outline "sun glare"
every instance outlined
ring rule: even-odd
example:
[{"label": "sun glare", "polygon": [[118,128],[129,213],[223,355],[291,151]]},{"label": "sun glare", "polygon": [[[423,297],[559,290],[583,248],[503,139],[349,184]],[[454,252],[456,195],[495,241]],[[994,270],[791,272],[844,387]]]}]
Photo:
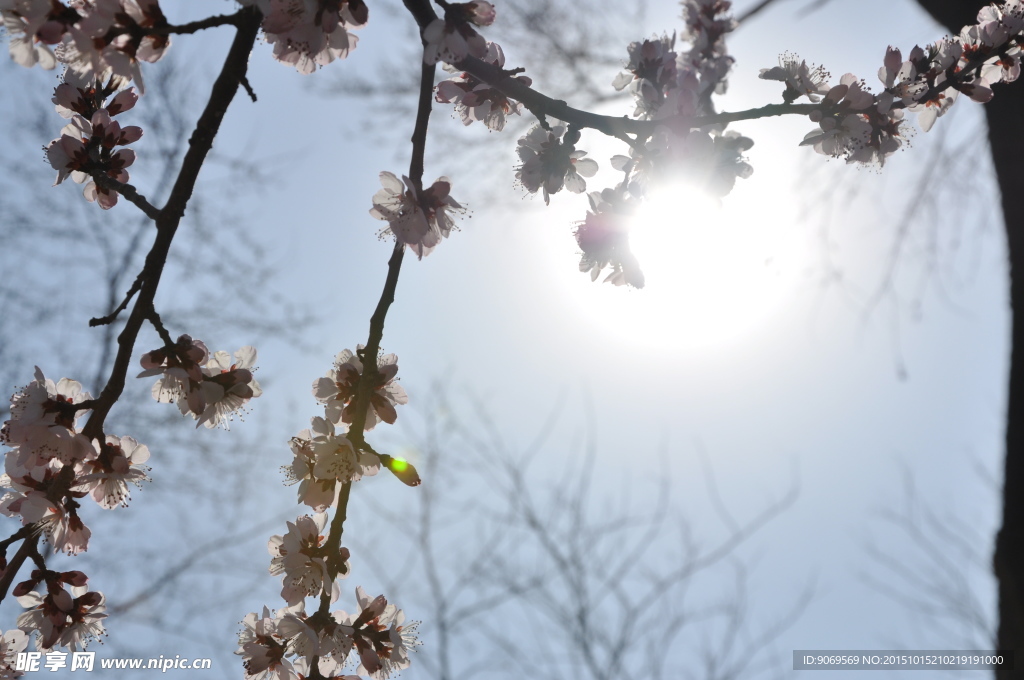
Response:
[{"label": "sun glare", "polygon": [[635,220],[630,242],[647,280],[642,290],[593,285],[578,288],[580,308],[599,325],[631,344],[677,348],[710,348],[740,342],[766,320],[792,287],[798,264],[794,259],[796,234],[786,218],[773,215],[773,201],[768,197],[730,195],[721,206],[697,190],[677,188],[648,199]]}]

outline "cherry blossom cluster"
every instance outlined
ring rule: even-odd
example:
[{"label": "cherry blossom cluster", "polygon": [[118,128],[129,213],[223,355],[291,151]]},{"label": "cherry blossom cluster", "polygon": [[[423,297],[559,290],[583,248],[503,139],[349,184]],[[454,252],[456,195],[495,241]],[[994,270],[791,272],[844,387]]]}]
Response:
[{"label": "cherry blossom cluster", "polygon": [[605,282],[642,288],[645,279],[629,247],[629,227],[638,204],[657,184],[683,181],[719,198],[729,193],[738,178],[748,178],[753,171],[743,155],[754,142],[734,131],[725,131],[719,126],[692,130],[685,120],[713,112],[710,95],[725,92],[726,79],[734,60],[727,52],[724,37],[736,24],[726,13],[731,3],[718,0],[683,0],[684,37],[690,44],[690,50],[676,51],[676,35],[657,37],[628,45],[629,63],[611,84],[619,91],[629,87],[635,99],[634,118],[658,123],[652,132],[632,140],[627,155],[612,156],[610,165],[624,175],[617,187],[590,194],[591,209],[576,230],[576,240],[582,252],[580,268],[595,280],[606,270]]},{"label": "cherry blossom cluster", "polygon": [[[19,519],[25,528],[0,544],[5,552],[0,557],[0,573],[7,569],[6,548],[12,542],[40,532],[55,549],[73,556],[87,550],[92,533],[79,514],[86,495],[105,510],[128,506],[131,486],[141,487],[148,479],[150,450],[131,437],[106,435],[89,438],[77,424],[93,403],[79,382],[65,378],[55,383],[36,368],[35,379],[11,397],[10,417],[0,430],[0,442],[8,447],[0,486],[8,490],[0,500],[0,514]],[[17,618],[20,635],[9,633],[4,636],[4,657],[24,649],[25,637],[36,634],[36,648],[45,652],[59,646],[76,651],[103,634],[104,596],[86,588],[87,577],[80,571],[58,572],[47,569],[41,555],[33,548],[28,554],[38,564],[30,579],[19,584],[13,592],[26,611]],[[204,406],[199,417],[216,424],[259,391],[248,368],[256,353],[245,347],[238,354],[246,367],[232,366],[228,354],[219,352],[208,362],[205,346],[183,335],[175,345],[148,353],[143,360],[146,375],[163,374],[154,396],[183,392],[182,401]],[[80,101],[69,96],[66,101],[69,110],[87,112]],[[186,393],[194,390],[200,394],[189,399]]]},{"label": "cherry blossom cluster", "polygon": [[[609,270],[604,280],[619,285],[643,286],[643,276],[628,246],[628,223],[638,199],[643,199],[655,179],[688,180],[718,197],[729,193],[738,178],[748,177],[752,171],[742,154],[752,146],[752,140],[720,128],[692,129],[683,119],[713,112],[709,96],[725,91],[726,78],[734,61],[727,53],[724,37],[736,24],[726,13],[731,3],[720,0],[683,0],[684,38],[690,42],[689,50],[677,52],[675,35],[632,43],[628,48],[629,61],[624,72],[614,79],[613,86],[620,90],[630,87],[636,102],[633,118],[660,123],[652,132],[631,140],[629,155],[616,155],[611,166],[625,174],[620,186],[591,195],[591,211],[575,231],[582,253],[580,268],[596,280],[604,269]],[[516,168],[515,181],[529,193],[541,192],[547,205],[551,196],[564,188],[576,194],[587,191],[586,178],[595,176],[599,165],[577,146],[581,129],[544,117],[517,142],[520,163]],[[460,42],[451,62],[472,54],[526,85],[531,83],[525,76],[515,76],[521,69],[504,71],[505,56],[499,46],[486,43],[471,26],[491,23],[494,9],[487,3],[466,3],[454,11],[450,5],[443,20],[437,20],[424,32],[429,60],[439,49],[433,40],[444,24],[444,35]],[[465,124],[482,119],[490,130],[503,129],[506,113],[519,113],[522,105],[472,74],[448,67],[456,76],[437,85],[436,100],[453,104]],[[390,172],[380,175],[385,188],[374,197],[374,217],[388,220],[400,241],[419,245],[426,230],[417,210],[416,192],[411,186],[407,189]],[[472,19],[483,5],[483,21]],[[439,240],[435,235],[426,242],[429,247]],[[416,230],[404,225],[412,221]]]},{"label": "cherry blossom cluster", "polygon": [[444,18],[435,19],[423,30],[424,50],[424,63],[431,64],[441,61],[455,66],[469,55],[484,60],[488,55],[488,43],[474,28],[488,26],[493,23],[496,14],[494,5],[484,0],[474,0],[464,3],[444,3]]},{"label": "cherry blossom cluster", "polygon": [[300,431],[289,443],[293,454],[292,464],[282,468],[287,485],[298,484],[298,502],[309,506],[317,512],[322,512],[329,507],[336,506],[341,485],[348,482],[359,481],[362,477],[377,475],[381,466],[381,461],[377,454],[357,449],[343,431],[339,433],[334,423],[324,417],[313,417],[311,421],[311,428]]},{"label": "cherry blossom cluster", "polygon": [[232,355],[220,350],[210,355],[204,343],[182,334],[174,344],[148,352],[141,357],[142,370],[137,377],[161,376],[152,387],[152,396],[159,402],[176,404],[183,415],[190,415],[197,421],[196,426],[204,425],[208,428],[223,426],[226,430],[235,413],[246,413],[245,408],[250,399],[261,396],[262,390],[254,375],[257,353],[254,347],[244,346]]},{"label": "cherry blossom cluster", "polygon": [[142,137],[144,131],[138,126],[121,126],[113,117],[134,107],[139,98],[133,87],[117,91],[117,85],[124,83],[123,79],[112,78],[103,86],[98,81],[87,87],[81,87],[65,82],[58,86],[52,99],[59,114],[70,121],[61,131],[61,137],[52,141],[46,148],[47,161],[58,172],[55,185],[61,183],[70,176],[76,183],[86,182],[83,194],[88,201],[97,203],[103,209],[111,209],[118,202],[118,192],[108,187],[97,184],[94,177],[105,176],[123,184],[128,182],[130,173],[125,169],[134,163],[136,156],[134,150],[116,147],[133,143]]},{"label": "cherry blossom cluster", "polygon": [[[441,103],[453,103],[456,111],[465,125],[469,125],[475,121],[482,121],[487,128],[493,131],[501,131],[504,127],[507,116],[511,114],[521,115],[522,104],[510,99],[496,88],[466,72],[461,72],[455,67],[445,64],[443,70],[456,75],[437,84],[435,100]],[[487,43],[486,53],[482,60],[499,68],[504,68],[505,57],[501,47],[495,43]],[[529,85],[533,82],[528,76],[518,75],[512,77],[524,85]]]},{"label": "cherry blossom cluster", "polygon": [[105,81],[114,75],[135,82],[140,91],[144,91],[140,62],[157,62],[170,45],[170,37],[162,31],[169,25],[156,0],[74,0],[69,4],[54,0],[0,0],[0,10],[10,41],[9,47],[12,58],[19,64],[30,67],[36,64],[51,70],[59,60],[66,65],[65,80],[75,85],[88,87],[96,80]]},{"label": "cherry blossom cluster", "polygon": [[[55,383],[37,367],[34,380],[11,396],[10,417],[0,430],[0,442],[9,447],[0,486],[8,490],[0,500],[0,514],[19,519],[30,534],[41,533],[55,550],[74,555],[87,550],[91,532],[79,513],[86,495],[105,510],[128,506],[131,485],[139,487],[148,479],[150,450],[131,437],[87,437],[77,423],[93,402],[79,382],[65,378]],[[244,348],[237,353],[235,365],[224,351],[209,359],[204,344],[182,335],[174,345],[147,353],[143,359],[144,375],[162,375],[153,391],[157,398],[168,402],[173,394],[186,408],[197,407],[196,418],[212,427],[260,392],[249,368],[255,360],[255,350]],[[4,663],[9,652],[24,650],[23,636],[36,634],[36,648],[45,652],[59,645],[75,651],[104,633],[104,596],[86,588],[87,577],[80,571],[56,572],[47,569],[38,551],[29,551],[38,568],[12,592],[26,609],[16,621],[22,635],[4,635]],[[69,89],[57,94],[73,117],[88,112],[88,99],[76,98]],[[22,531],[1,543],[5,552],[10,543],[26,536]],[[0,573],[7,569],[6,554],[0,557]],[[126,96],[122,105],[135,99]],[[43,592],[34,592],[42,584]]]},{"label": "cherry blossom cluster", "polygon": [[[306,616],[302,603],[272,611],[264,607],[261,614],[250,613],[243,619],[237,654],[242,656],[247,679],[297,680],[310,675],[314,657],[321,677],[357,680],[364,675],[380,680],[390,677],[410,665],[409,652],[421,644],[416,637],[419,622],[405,623],[405,614],[387,601],[383,594],[371,599],[359,586],[356,591],[358,611],[350,614],[341,609],[325,615]],[[354,666],[355,674],[341,674],[345,666]]]},{"label": "cherry blossom cluster", "polygon": [[[352,424],[355,413],[355,402],[356,392],[363,369],[362,361],[356,353],[346,349],[336,356],[333,369],[324,377],[317,379],[313,385],[313,393],[317,401],[325,405],[327,419],[335,423]],[[396,354],[385,354],[378,357],[375,377],[365,417],[364,430],[372,430],[379,421],[394,424],[397,418],[395,405],[408,403],[408,397],[401,385],[396,380],[398,370]],[[361,345],[356,348],[362,352]]]},{"label": "cherry blossom cluster", "polygon": [[[87,496],[108,511],[128,504],[130,485],[141,486],[147,478],[149,449],[132,438],[107,435],[101,440],[84,436],[77,423],[91,398],[77,381],[64,378],[54,384],[37,367],[34,380],[11,397],[10,418],[0,430],[0,442],[11,448],[5,454],[5,473],[0,476],[0,486],[9,490],[0,500],[0,514],[21,519],[22,525],[43,534],[56,550],[74,555],[87,550],[91,532],[80,516],[81,499]],[[42,651],[61,645],[75,651],[103,633],[104,595],[86,588],[87,577],[81,571],[57,572],[47,570],[38,553],[34,555],[39,567],[13,591],[26,610],[16,621],[23,636],[38,632],[36,647]],[[9,633],[4,636],[4,658],[18,643],[24,649],[23,637]],[[7,570],[6,555],[0,561],[0,569]],[[3,542],[4,550],[19,534]],[[42,583],[46,594],[33,592]]]},{"label": "cherry blossom cluster", "polygon": [[[283,576],[283,586],[280,596],[291,606],[296,605],[308,597],[319,597],[324,594],[324,587],[332,582],[327,564],[327,553],[323,533],[327,520],[327,513],[319,512],[312,516],[308,515],[301,516],[293,523],[288,521],[288,533],[272,536],[267,545],[271,556],[270,574]],[[336,558],[343,566],[337,571],[342,577],[347,576],[349,552],[347,548],[342,548]],[[328,590],[332,601],[338,600],[337,585],[335,581],[334,591]]]},{"label": "cherry blossom cluster", "polygon": [[853,162],[882,165],[887,157],[900,148],[908,132],[904,120],[905,110],[917,114],[917,123],[927,133],[936,119],[946,113],[961,93],[982,104],[993,98],[992,85],[1015,81],[1020,73],[1021,34],[1024,29],[1024,1],[1010,0],[1004,3],[987,6],[979,12],[977,24],[964,27],[958,36],[946,37],[925,47],[915,46],[905,61],[899,49],[891,47],[887,49],[878,77],[882,84],[882,91],[874,95],[854,74],[845,74],[835,86],[828,86],[828,74],[821,69],[811,69],[791,55],[784,55],[778,67],[762,70],[760,78],[785,82],[784,100],[789,103],[804,95],[816,103],[823,94],[819,107],[808,115],[820,128],[807,134],[802,144],[812,146],[819,153]]},{"label": "cherry blossom cluster", "polygon": [[54,384],[37,367],[35,379],[12,397],[10,410],[11,416],[0,431],[0,441],[11,448],[5,455],[5,474],[0,477],[0,485],[11,490],[0,501],[0,513],[10,517],[20,517],[24,525],[36,525],[57,550],[73,554],[87,550],[91,532],[79,516],[80,499],[88,495],[103,508],[111,509],[128,504],[130,483],[139,486],[148,479],[144,464],[149,457],[148,448],[130,437],[106,436],[103,442],[86,437],[76,426],[82,410],[80,404],[91,399],[78,382],[65,378]]},{"label": "cherry blossom cluster", "polygon": [[628,86],[634,97],[636,107],[633,116],[644,119],[653,119],[670,94],[677,98],[682,94],[695,113],[697,83],[691,72],[683,71],[685,77],[681,78],[677,63],[680,57],[675,50],[676,36],[672,35],[631,43],[627,49],[629,61],[625,68],[612,82],[616,90],[623,90]]},{"label": "cherry blossom cluster", "polygon": [[18,654],[26,651],[29,639],[25,632],[19,629],[6,631],[0,639],[0,678],[17,678],[25,676],[24,672],[17,670],[17,662]]},{"label": "cherry blossom cluster", "polygon": [[735,60],[727,53],[724,36],[735,28],[735,21],[726,14],[732,4],[725,0],[682,0],[682,6],[685,29],[682,37],[691,44],[691,50],[678,52],[675,48],[676,37],[667,35],[629,44],[628,50],[629,60],[625,70],[614,79],[613,85],[618,91],[630,86],[636,104],[635,117],[646,120],[659,120],[675,116],[693,117],[710,111],[710,95],[725,93],[726,79]]},{"label": "cherry blossom cluster", "polygon": [[783,93],[783,98],[786,103],[791,103],[803,96],[807,96],[810,101],[816,103],[832,89],[828,83],[832,75],[821,66],[809,65],[794,54],[787,52],[779,56],[779,66],[766,69],[761,69],[759,77],[763,79],[781,81],[787,86]]},{"label": "cherry blossom cluster", "polygon": [[623,184],[615,188],[609,188],[589,194],[590,208],[584,221],[575,228],[575,237],[582,254],[579,267],[581,272],[589,273],[592,280],[596,280],[605,269],[609,270],[604,281],[617,285],[627,284],[640,289],[644,284],[644,276],[636,259],[629,249],[628,235],[632,219],[639,204],[639,200],[626,191]]},{"label": "cherry blossom cluster", "polygon": [[368,9],[363,0],[238,0],[244,6],[256,5],[263,15],[262,27],[266,41],[273,45],[273,55],[276,60],[292,66],[300,73],[309,74],[337,59],[344,59],[357,45],[358,37],[350,31],[364,27],[368,19]]},{"label": "cherry blossom cluster", "polygon": [[[303,430],[289,442],[293,455],[292,464],[283,468],[287,484],[298,484],[298,503],[307,505],[319,513],[336,504],[341,485],[360,480],[363,476],[374,476],[385,466],[402,481],[412,487],[421,483],[414,467],[406,462],[359,445],[363,435],[349,436],[348,427],[355,421],[357,394],[364,372],[362,355],[363,347],[359,345],[356,354],[347,349],[339,353],[331,370],[313,383],[312,392],[317,401],[324,405],[324,415],[311,418],[311,428]],[[363,431],[371,431],[379,421],[392,424],[397,420],[396,406],[408,403],[408,396],[396,379],[398,368],[395,354],[383,354],[376,359],[377,369],[370,378],[369,397],[363,415]]]},{"label": "cherry blossom cluster", "polygon": [[[629,154],[613,156],[611,166],[625,174],[619,186],[590,195],[591,210],[575,232],[582,254],[580,268],[596,279],[606,270],[605,282],[642,287],[644,278],[628,246],[628,226],[638,201],[648,194],[655,182],[688,181],[718,198],[730,192],[738,178],[748,178],[753,171],[743,155],[753,144],[752,140],[716,125],[694,130],[685,120],[714,112],[710,95],[725,92],[726,79],[734,61],[725,47],[725,35],[734,29],[736,23],[727,14],[731,3],[721,0],[682,0],[681,5],[689,49],[676,51],[676,35],[657,37],[628,45],[628,65],[612,83],[618,91],[629,87],[635,99],[634,119],[658,123],[651,131],[630,140]],[[547,205],[551,195],[565,189],[578,194],[587,190],[586,178],[594,177],[599,165],[577,146],[581,129],[544,117],[517,142],[520,164],[516,166],[516,182],[530,193],[541,192]],[[502,130],[507,112],[519,112],[521,105],[470,73],[462,72],[438,85],[436,101],[452,103],[465,124],[487,119],[490,130]],[[469,52],[501,70],[509,79],[522,69],[504,70],[504,53],[495,45],[488,45],[486,56]],[[392,203],[409,194],[392,178],[393,189],[386,192]],[[391,213],[410,214],[410,200]],[[465,20],[466,35],[478,36]],[[518,76],[519,83],[530,85],[529,78]]]},{"label": "cherry blossom cluster", "polygon": [[372,197],[373,208],[368,211],[373,218],[388,222],[388,226],[381,230],[380,236],[393,235],[399,243],[406,245],[421,259],[435,248],[443,238],[447,238],[455,226],[452,214],[463,214],[466,210],[450,195],[451,183],[447,177],[439,177],[428,189],[418,190],[407,176],[400,179],[392,173],[383,170],[379,176],[383,188]]},{"label": "cherry blossom cluster", "polygon": [[[419,644],[415,634],[418,623],[404,625],[404,614],[380,596],[371,600],[360,587],[356,592],[359,612],[327,611],[340,598],[339,580],[350,574],[350,551],[340,545],[341,526],[331,526],[329,535],[324,537],[330,507],[338,510],[342,488],[387,468],[411,487],[421,483],[414,467],[402,460],[375,452],[363,442],[362,433],[349,433],[349,425],[363,421],[362,432],[370,431],[380,422],[393,424],[398,416],[394,406],[408,402],[404,389],[397,383],[397,357],[392,354],[378,355],[372,376],[364,375],[364,353],[361,345],[355,353],[347,349],[339,353],[331,370],[312,384],[313,395],[324,407],[324,416],[313,417],[310,427],[291,439],[292,464],[283,468],[286,484],[298,484],[298,502],[311,507],[315,514],[302,516],[287,524],[287,533],[269,538],[270,574],[282,577],[281,597],[287,605],[272,613],[264,606],[262,614],[250,613],[243,619],[237,654],[242,656],[247,678],[290,680],[307,676],[315,662],[321,677],[336,677],[347,665],[358,665],[356,673],[380,680],[410,665],[408,651]],[[319,608],[314,614],[306,614],[306,598],[319,598]],[[359,390],[369,391],[363,413],[356,412]]]},{"label": "cherry blossom cluster", "polygon": [[568,130],[562,125],[536,125],[519,139],[517,149],[521,162],[516,171],[516,181],[530,193],[542,192],[546,206],[550,201],[550,196],[564,188],[574,193],[583,193],[586,189],[585,177],[591,177],[598,171],[598,163],[592,159],[585,158],[587,152],[576,149],[575,144],[580,140],[580,131],[572,126]]},{"label": "cherry blossom cluster", "polygon": [[[35,644],[38,651],[49,651],[56,647],[65,647],[73,652],[85,648],[90,640],[99,639],[105,632],[102,621],[106,616],[104,595],[97,591],[90,591],[87,586],[88,577],[81,571],[58,572],[46,569],[34,569],[29,579],[18,584],[13,591],[18,601],[27,610],[18,617],[17,623],[20,633],[39,631]],[[28,640],[14,635],[11,643],[20,643],[22,651]],[[42,592],[35,591],[40,585],[44,586]],[[3,637],[6,643],[10,632]]]},{"label": "cherry blossom cluster", "polygon": [[680,56],[679,63],[680,71],[690,71],[699,82],[698,91],[702,97],[707,97],[711,92],[722,94],[726,91],[728,74],[735,60],[727,52],[724,36],[735,29],[737,23],[727,14],[731,7],[730,0],[682,0],[683,19],[685,24],[685,30],[682,37],[692,45],[691,49]]}]

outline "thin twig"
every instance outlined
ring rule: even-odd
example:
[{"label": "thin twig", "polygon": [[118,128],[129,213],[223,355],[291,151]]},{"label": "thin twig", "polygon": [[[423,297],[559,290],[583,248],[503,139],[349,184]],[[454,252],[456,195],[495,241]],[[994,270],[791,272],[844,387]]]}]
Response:
[{"label": "thin twig", "polygon": [[109,191],[115,191],[123,196],[127,200],[135,205],[152,220],[157,220],[161,211],[154,206],[131,185],[126,183],[122,183],[108,176],[100,170],[92,174],[92,179],[101,187]]},{"label": "thin twig", "polygon": [[203,19],[179,25],[168,25],[143,29],[146,35],[191,34],[198,32],[198,31],[225,25],[232,25],[239,26],[243,19],[244,9],[230,15],[216,15]]},{"label": "thin twig", "polygon": [[39,538],[39,533],[34,533],[22,543],[15,555],[8,563],[0,578],[0,601],[2,601],[6,596],[21,567],[27,558],[34,553],[38,555],[38,550],[37,546]]},{"label": "thin twig", "polygon": [[127,308],[128,303],[141,288],[142,284],[141,273],[135,280],[122,301],[114,311],[103,317],[95,317],[90,320],[88,325],[91,327],[110,324],[114,322],[121,311]]},{"label": "thin twig", "polygon": [[735,21],[738,26],[742,26],[745,22],[765,9],[776,0],[762,0],[753,7],[749,9],[742,14],[735,18]]},{"label": "thin twig", "polygon": [[246,91],[250,98],[253,103],[257,103],[257,96],[248,79],[244,74],[240,80],[241,85]]}]

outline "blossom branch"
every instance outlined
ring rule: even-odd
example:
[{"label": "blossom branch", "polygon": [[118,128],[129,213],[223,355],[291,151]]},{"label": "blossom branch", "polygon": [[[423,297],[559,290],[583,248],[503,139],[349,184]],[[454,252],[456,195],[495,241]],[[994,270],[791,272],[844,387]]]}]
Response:
[{"label": "blossom branch", "polygon": [[[350,429],[350,437],[356,445],[363,445],[363,433],[367,409],[378,375],[376,356],[379,352],[387,312],[393,302],[405,249],[404,243],[397,240],[388,264],[388,272],[383,291],[370,321],[370,331],[366,347],[362,351],[361,358],[364,368],[359,380],[355,400],[355,414]],[[410,165],[410,179],[414,187],[421,193],[427,130],[432,104],[433,86],[436,64],[422,64],[417,115],[411,140],[413,147]]]},{"label": "blossom branch", "polygon": [[501,68],[469,55],[456,66],[483,81],[504,95],[520,102],[542,122],[548,115],[582,129],[589,128],[620,139],[627,133],[649,136],[662,126],[696,128],[708,125],[789,114],[806,115],[819,107],[814,104],[774,104],[738,112],[725,112],[695,117],[675,116],[656,121],[631,119],[625,116],[618,117],[599,114],[571,107],[565,101],[553,99],[514,78]]},{"label": "blossom branch", "polygon": [[226,15],[216,15],[179,25],[167,24],[161,12],[159,15],[160,19],[153,25],[144,26],[134,22],[125,25],[112,27],[104,37],[105,41],[111,42],[120,35],[128,35],[135,40],[140,40],[148,36],[166,36],[174,34],[193,34],[202,30],[227,25],[240,26],[243,19],[244,9],[234,14]]},{"label": "blossom branch", "polygon": [[[363,368],[356,387],[354,415],[348,429],[348,437],[356,448],[368,448],[363,435],[371,397],[379,377],[377,362],[386,316],[394,298],[405,250],[405,244],[397,239],[388,264],[388,272],[381,296],[370,320],[370,329],[366,346],[358,352]],[[436,64],[422,64],[417,114],[411,141],[413,146],[410,163],[410,179],[417,192],[421,193],[427,130],[431,108]],[[344,567],[344,558],[341,552],[341,543],[352,484],[348,479],[341,486],[335,512],[324,548],[329,576],[333,581]],[[318,609],[311,619],[328,619],[331,602],[331,592],[322,592]],[[322,678],[319,667],[320,656],[316,653],[311,660],[309,677],[313,680]],[[406,4],[414,14],[434,15],[428,4],[424,13],[422,2],[416,11],[413,0],[407,0]]]},{"label": "blossom branch", "polygon": [[[42,532],[45,520],[27,524],[18,532],[6,541],[12,541],[23,532],[27,532],[27,537],[11,560],[2,571],[0,578],[0,603],[5,599],[10,587],[27,558],[31,556],[35,562],[42,559],[38,549],[38,541]],[[75,482],[75,471],[73,466],[64,466],[57,474],[47,492],[49,498],[61,499],[65,497]]]},{"label": "blossom branch", "polygon": [[189,147],[176,180],[165,205],[156,216],[157,236],[149,253],[141,276],[143,280],[137,301],[118,340],[118,350],[110,376],[96,402],[93,413],[83,431],[87,436],[96,437],[102,434],[103,421],[123,391],[134,345],[143,323],[153,311],[153,302],[170,246],[195,186],[198,175],[226,112],[247,70],[248,58],[256,39],[262,15],[256,7],[240,10],[237,23],[238,29],[221,71],[213,86],[210,98],[189,141]]},{"label": "blossom branch", "polygon": [[[347,515],[347,509],[352,485],[352,481],[346,481],[341,488],[334,517],[332,519],[328,537],[324,547],[328,572],[332,582],[337,577],[344,565],[344,558],[341,553],[341,540]],[[313,620],[317,619],[326,620],[330,619],[331,592],[321,593],[318,609],[309,619]],[[311,658],[309,680],[324,680],[319,668],[320,655],[316,654]],[[395,247],[401,247],[400,243]],[[360,439],[362,437],[360,428]]]},{"label": "blossom branch", "polygon": [[[693,129],[711,125],[785,115],[807,115],[823,107],[819,104],[775,104],[734,112],[723,112],[691,117],[673,116],[658,120],[642,120],[604,115],[571,107],[566,101],[554,99],[538,91],[513,76],[513,72],[472,56],[467,56],[455,66],[483,81],[508,98],[521,102],[542,123],[549,116],[581,128],[589,128],[622,140],[628,132],[643,137],[651,135],[660,127]],[[931,87],[920,99],[925,100],[976,77],[980,68],[993,58],[994,54],[982,54],[973,58],[962,69],[955,71],[951,67],[946,80]],[[889,108],[900,109],[909,106],[906,102],[896,101]],[[1006,52],[1017,45],[1017,41],[1011,41],[999,54],[1005,56]]]}]

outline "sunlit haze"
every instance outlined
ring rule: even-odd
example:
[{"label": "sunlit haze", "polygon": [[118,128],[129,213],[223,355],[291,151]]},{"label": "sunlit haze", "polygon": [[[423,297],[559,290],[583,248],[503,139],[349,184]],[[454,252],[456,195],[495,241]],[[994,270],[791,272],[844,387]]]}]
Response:
[{"label": "sunlit haze", "polygon": [[635,220],[630,243],[645,275],[646,285],[640,290],[602,286],[601,296],[576,286],[578,304],[589,318],[626,342],[651,347],[694,349],[738,343],[764,322],[793,289],[794,275],[799,269],[800,249],[788,215],[773,214],[771,200],[756,196],[743,201],[727,201],[721,205],[698,190],[680,184],[660,192],[645,202]]}]

